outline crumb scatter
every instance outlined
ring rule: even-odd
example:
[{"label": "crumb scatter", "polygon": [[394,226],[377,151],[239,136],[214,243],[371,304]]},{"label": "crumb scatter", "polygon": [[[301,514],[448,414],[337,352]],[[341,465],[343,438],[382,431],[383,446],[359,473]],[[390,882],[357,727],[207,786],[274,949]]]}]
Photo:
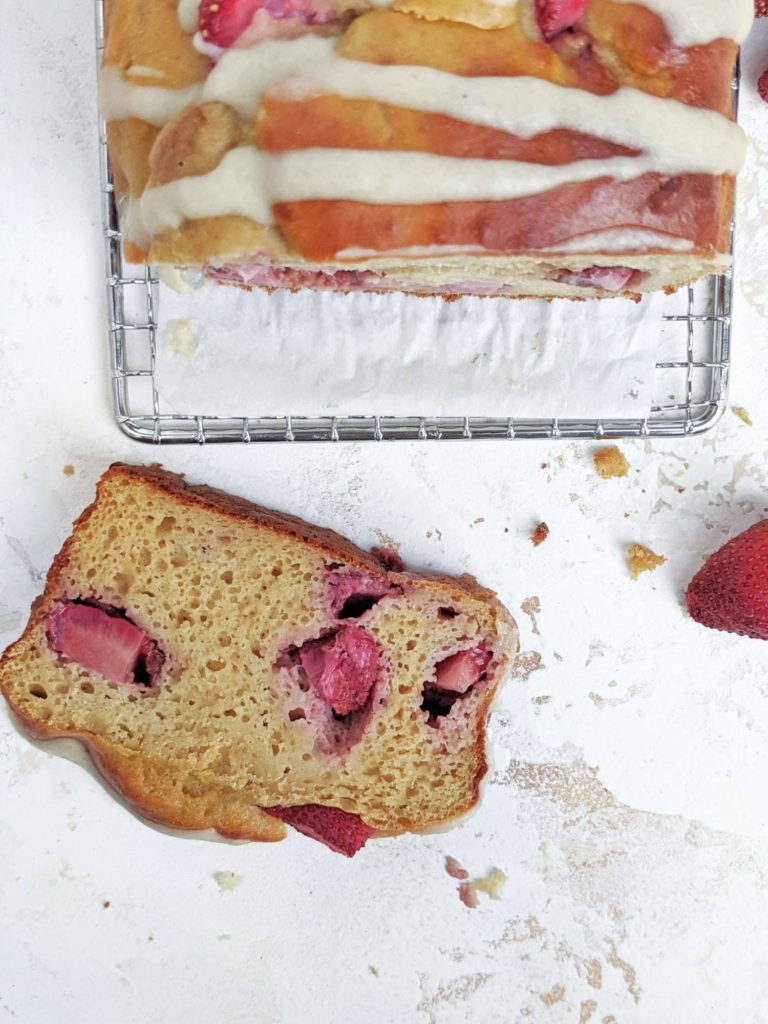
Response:
[{"label": "crumb scatter", "polygon": [[482,893],[495,901],[499,900],[501,891],[507,880],[506,873],[497,867],[493,867],[487,874],[462,883],[458,887],[459,900],[472,910],[478,906],[478,894]]},{"label": "crumb scatter", "polygon": [[445,870],[451,877],[462,880],[465,880],[469,878],[469,873],[460,863],[460,862],[451,856],[446,855],[445,860]]},{"label": "crumb scatter", "polygon": [[598,475],[603,479],[627,477],[630,466],[626,458],[617,446],[611,445],[599,449],[593,453],[593,462]]},{"label": "crumb scatter", "polygon": [[231,891],[238,887],[244,881],[243,877],[237,875],[231,871],[216,871],[213,876],[221,892]]},{"label": "crumb scatter", "polygon": [[643,572],[652,572],[667,561],[666,557],[658,555],[647,547],[641,544],[634,544],[628,549],[627,556],[630,571],[631,579],[636,580]]},{"label": "crumb scatter", "polygon": [[535,528],[530,539],[534,547],[540,546],[549,537],[550,529],[546,522],[541,521]]}]

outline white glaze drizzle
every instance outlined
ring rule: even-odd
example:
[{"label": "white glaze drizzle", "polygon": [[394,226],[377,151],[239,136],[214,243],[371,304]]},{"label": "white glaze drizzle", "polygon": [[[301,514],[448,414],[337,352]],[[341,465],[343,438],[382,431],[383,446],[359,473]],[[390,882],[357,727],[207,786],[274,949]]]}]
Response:
[{"label": "white glaze drizzle", "polygon": [[338,260],[348,260],[385,258],[388,260],[395,257],[418,258],[428,258],[462,256],[469,254],[481,254],[490,251],[481,246],[467,245],[428,245],[424,246],[413,246],[383,251],[371,249],[353,247],[340,251],[336,254]]},{"label": "white glaze drizzle", "polygon": [[[640,150],[641,156],[579,161],[564,166],[546,166],[518,161],[445,157],[427,153],[314,149],[271,155],[245,145],[229,152],[215,170],[205,175],[178,180],[148,191],[141,201],[141,221],[150,236],[178,226],[186,219],[239,214],[264,224],[272,224],[272,203],[311,199],[350,200],[381,205],[512,199],[543,193],[560,185],[606,177],[625,181],[649,172],[673,175],[685,173],[734,174],[741,168],[747,143],[739,127],[720,114],[626,88],[606,97],[528,77],[464,77],[421,66],[382,66],[344,59],[335,52],[335,40],[309,34],[292,40],[265,40],[254,47],[226,51],[203,84],[179,91],[126,83],[117,68],[106,68],[102,75],[102,109],[108,120],[132,115],[160,126],[190,102],[215,100],[230,104],[245,118],[253,116],[266,91],[291,99],[334,93],[348,99],[368,99],[433,113],[527,137],[557,128],[567,128]],[[739,39],[751,21],[751,0],[709,0],[703,15],[700,0],[648,0],[647,6],[662,15],[677,43],[684,28],[694,43],[729,35]],[[197,14],[198,0],[180,0],[178,17],[186,27]],[[665,248],[688,240],[666,240]]]},{"label": "white glaze drizzle", "polygon": [[200,0],[179,0],[177,8],[177,13],[178,21],[182,29],[190,34],[195,32],[197,28],[199,16]]},{"label": "white glaze drizzle", "polygon": [[618,228],[581,235],[562,243],[537,250],[543,253],[585,253],[640,252],[656,249],[679,252],[690,252],[694,247],[694,241],[647,229]]},{"label": "white glaze drizzle", "polygon": [[687,47],[706,44],[721,38],[741,43],[746,38],[754,18],[754,0],[614,0],[620,3],[640,3],[663,20],[671,39],[676,46]]},{"label": "white glaze drizzle", "polygon": [[[265,40],[255,46],[243,49],[233,48],[224,53],[207,78],[203,90],[203,101],[216,100],[229,104],[245,119],[254,114],[265,92],[280,79],[305,69],[309,71],[322,70],[344,60],[335,53],[335,40],[309,34],[292,40]],[[348,62],[358,66],[367,67],[366,62]]]},{"label": "white glaze drizzle", "polygon": [[134,64],[128,67],[124,74],[129,77],[146,77],[160,79],[165,78],[165,72],[161,70],[148,67],[148,66]]},{"label": "white glaze drizzle", "polygon": [[[562,185],[607,177],[626,181],[648,172],[679,173],[679,153],[671,166],[645,157],[579,161],[563,166],[546,166],[516,161],[445,157],[427,153],[314,148],[272,155],[248,146],[232,149],[210,174],[183,178],[147,191],[142,198],[142,213],[146,229],[153,235],[178,226],[185,220],[227,215],[242,215],[264,224],[273,223],[272,203],[318,199],[355,201],[373,204],[415,204],[468,201],[501,201],[540,194]],[[686,163],[687,173],[734,174],[738,168],[731,154],[717,146],[708,152],[692,153]]]},{"label": "white glaze drizzle", "polygon": [[161,127],[189,104],[198,102],[202,92],[202,83],[181,89],[173,89],[156,86],[137,85],[126,81],[117,67],[107,66],[101,69],[99,81],[100,108],[105,121],[115,121],[130,117],[135,117],[157,127]]},{"label": "white glaze drizzle", "polygon": [[[296,99],[331,93],[348,99],[371,100],[446,116],[528,138],[557,128],[570,129],[643,151],[659,168],[671,173],[699,170],[706,173],[723,173],[721,155],[717,151],[722,147],[744,159],[746,143],[741,129],[721,114],[629,88],[622,88],[610,95],[602,96],[527,76],[508,77],[465,77],[422,66],[385,66],[343,59],[333,51],[331,40],[317,39],[298,56],[305,58],[301,69],[284,78],[291,56],[290,44],[273,43],[274,49],[260,61],[246,50],[239,66],[222,61],[207,82],[204,97],[231,102],[227,97],[240,94],[243,104],[265,88],[265,81],[278,82],[272,93],[282,98]],[[262,66],[260,82],[248,60]]]}]

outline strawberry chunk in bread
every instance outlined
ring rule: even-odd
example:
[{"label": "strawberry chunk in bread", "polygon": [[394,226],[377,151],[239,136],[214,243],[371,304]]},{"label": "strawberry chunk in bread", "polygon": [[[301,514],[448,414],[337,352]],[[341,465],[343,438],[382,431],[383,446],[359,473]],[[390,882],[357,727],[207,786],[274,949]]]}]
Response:
[{"label": "strawberry chunk in bread", "polygon": [[167,825],[190,829],[214,828],[224,835],[257,840],[282,839],[286,822],[348,856],[370,836],[420,830],[449,821],[474,806],[485,770],[485,723],[490,703],[516,644],[515,624],[494,596],[470,578],[429,577],[406,573],[392,551],[369,555],[333,533],[204,487],[195,487],[158,468],[115,465],[99,481],[95,503],[83,513],[51,569],[24,633],[0,661],[0,688],[27,729],[38,737],[69,736],[81,739],[102,771],[140,812]]},{"label": "strawberry chunk in bread", "polygon": [[536,0],[535,8],[537,21],[545,39],[550,40],[562,32],[574,27],[583,14],[587,4],[587,0]]}]

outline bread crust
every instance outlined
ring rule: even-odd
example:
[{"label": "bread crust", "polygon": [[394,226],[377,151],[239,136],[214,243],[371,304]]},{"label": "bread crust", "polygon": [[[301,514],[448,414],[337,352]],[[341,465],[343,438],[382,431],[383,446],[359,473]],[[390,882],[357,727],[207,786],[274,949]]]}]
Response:
[{"label": "bread crust", "polygon": [[[128,750],[99,735],[53,727],[23,712],[11,694],[15,660],[25,654],[49,612],[60,599],[71,552],[79,533],[97,509],[100,491],[117,483],[133,488],[138,481],[171,497],[176,505],[217,513],[240,523],[247,523],[289,539],[297,539],[331,561],[340,560],[352,567],[382,575],[381,561],[330,529],[312,525],[294,516],[270,510],[206,485],[189,484],[182,475],[165,471],[158,465],[140,466],[114,462],[98,481],[96,500],[75,520],[72,533],[52,562],[42,596],[34,602],[24,634],[0,657],[0,688],[26,732],[37,739],[72,738],[80,741],[103,776],[141,816],[173,828],[189,830],[212,828],[228,838],[274,842],[285,837],[285,825],[249,801],[246,793],[232,806],[232,788],[221,786],[228,803],[215,807],[215,792],[201,807],[200,800],[189,799],[178,789],[172,793],[153,785],[146,755]],[[516,624],[494,593],[466,574],[459,577],[387,572],[390,582],[406,584],[411,591],[421,590],[446,602],[470,601],[491,610],[498,647],[493,683],[483,692],[478,715],[481,723],[474,749],[477,767],[466,802],[456,808],[451,820],[464,814],[476,804],[488,766],[485,754],[485,722],[499,684],[517,650]],[[420,823],[423,828],[446,823],[445,817]],[[417,829],[393,829],[389,835]]]}]

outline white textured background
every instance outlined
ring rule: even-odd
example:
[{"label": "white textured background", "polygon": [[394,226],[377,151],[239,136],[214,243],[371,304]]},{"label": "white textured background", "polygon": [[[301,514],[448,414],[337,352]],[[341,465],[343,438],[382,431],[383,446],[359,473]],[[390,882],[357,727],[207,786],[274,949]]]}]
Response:
[{"label": "white textured background", "polygon": [[[768,108],[753,98],[755,77],[768,61],[768,33],[756,31],[747,49],[743,108],[754,149],[741,187],[739,288],[733,403],[749,409],[754,429],[729,414],[713,436],[684,443],[628,444],[629,479],[602,483],[591,470],[591,445],[497,444],[180,449],[161,452],[168,467],[335,528],[365,546],[395,537],[411,567],[471,572],[498,591],[520,621],[529,670],[505,689],[492,729],[496,766],[481,809],[451,834],[375,842],[351,863],[295,835],[279,846],[231,845],[172,838],[137,821],[79,766],[32,746],[18,735],[4,710],[0,719],[0,1020],[37,1024],[188,1022],[211,1024],[384,1022],[518,1024],[764,1024],[768,1010],[768,646],[704,631],[683,616],[680,595],[704,554],[766,513],[766,395]],[[158,456],[126,440],[111,423],[106,395],[91,12],[88,0],[4,9],[0,93],[0,389],[0,645],[15,639],[53,556],[108,461]],[[497,865],[510,877],[498,900],[467,910],[442,866],[448,852],[478,875]],[[624,562],[625,546],[639,540],[668,557],[660,571],[632,583]],[[551,526],[550,540],[534,551],[527,535],[540,518]],[[542,606],[535,622],[520,606],[535,595]],[[233,871],[236,888],[222,888],[213,875]]]}]

